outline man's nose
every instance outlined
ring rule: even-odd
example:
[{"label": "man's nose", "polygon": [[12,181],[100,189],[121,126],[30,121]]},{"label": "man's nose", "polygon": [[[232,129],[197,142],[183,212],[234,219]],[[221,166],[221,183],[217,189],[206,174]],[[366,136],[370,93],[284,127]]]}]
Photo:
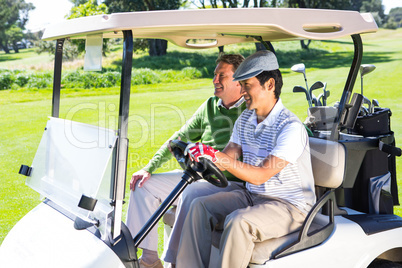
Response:
[{"label": "man's nose", "polygon": [[246,93],[246,92],[243,87],[242,85],[241,88],[240,94],[242,95],[245,95]]},{"label": "man's nose", "polygon": [[213,79],[213,83],[215,84],[219,83],[219,76],[217,75],[215,75]]}]

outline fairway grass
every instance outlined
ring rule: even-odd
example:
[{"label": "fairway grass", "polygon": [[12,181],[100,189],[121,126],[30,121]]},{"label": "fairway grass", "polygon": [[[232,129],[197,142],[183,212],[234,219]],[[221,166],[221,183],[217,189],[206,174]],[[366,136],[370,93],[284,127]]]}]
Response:
[{"label": "fairway grass", "polygon": [[[0,90],[0,125],[3,129],[0,133],[0,157],[1,161],[0,176],[1,183],[0,200],[0,244],[11,229],[23,216],[41,201],[38,194],[25,185],[25,177],[17,173],[21,164],[31,165],[33,159],[47,121],[51,113],[51,90],[23,90]],[[127,174],[127,186],[131,174],[145,165],[155,152],[195,111],[204,100],[213,94],[211,79],[200,79],[179,83],[132,87],[130,102],[129,137],[130,141]],[[380,29],[380,33],[363,36],[364,46],[363,63],[376,65],[377,69],[364,78],[364,94],[371,99],[378,99],[382,107],[387,107],[392,110],[391,125],[396,137],[396,144],[402,146],[402,95],[399,86],[402,76],[402,29],[396,31]],[[116,129],[117,123],[119,88],[113,88],[90,90],[62,90],[60,117],[72,120]],[[307,77],[310,85],[315,81],[320,80],[328,83],[327,89],[332,92],[328,100],[331,106],[341,95],[349,68],[353,47],[350,40],[345,38],[337,42],[313,42],[311,48],[316,43],[319,48],[329,51],[330,60],[326,57],[313,59],[305,62],[307,69]],[[282,70],[284,75],[284,85],[282,97],[284,104],[304,121],[307,109],[307,103],[303,94],[292,94],[293,85],[304,85],[303,75],[290,72],[290,64],[286,64]],[[0,54],[0,68],[7,66],[32,68],[28,59],[15,59],[12,64],[2,60]],[[402,201],[402,160],[397,158],[397,172],[399,176],[399,196]],[[179,166],[172,159],[157,172],[166,171]],[[355,87],[355,92],[360,92],[360,80],[358,77]],[[396,214],[402,216],[401,207],[395,207]],[[126,186],[126,204],[129,196],[129,187]],[[43,65],[48,64],[48,58],[42,59]],[[125,204],[123,214],[125,217],[127,206]],[[35,59],[34,64],[42,64]],[[350,44],[345,47],[344,42]]]}]

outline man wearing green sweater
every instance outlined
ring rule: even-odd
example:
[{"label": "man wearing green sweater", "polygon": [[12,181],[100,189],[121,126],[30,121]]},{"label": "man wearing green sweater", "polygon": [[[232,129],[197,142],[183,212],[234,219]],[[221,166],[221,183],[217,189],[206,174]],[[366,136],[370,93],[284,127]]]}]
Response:
[{"label": "man wearing green sweater", "polygon": [[[215,90],[214,97],[211,97],[202,104],[187,123],[168,140],[155,154],[146,166],[133,174],[130,183],[131,190],[126,223],[132,235],[136,235],[142,227],[179,182],[183,171],[174,171],[150,175],[172,157],[167,147],[168,141],[180,138],[184,141],[193,142],[199,141],[218,150],[224,149],[230,138],[235,121],[245,108],[245,103],[240,93],[241,89],[239,82],[233,82],[233,75],[237,68],[244,59],[241,55],[222,55],[217,59],[213,82]],[[158,237],[157,228],[155,226],[139,246],[143,251],[139,267],[163,267],[157,253]],[[227,188],[219,188],[203,181],[197,183],[196,196],[205,196],[221,191],[230,191],[238,188],[241,182],[229,173],[224,173],[231,182]],[[171,235],[180,235],[182,225],[192,200],[187,200],[185,196],[181,196],[177,204],[176,221]],[[175,258],[178,246],[174,243],[170,243],[165,252],[165,261],[175,263]],[[192,184],[185,190],[190,193]]]}]

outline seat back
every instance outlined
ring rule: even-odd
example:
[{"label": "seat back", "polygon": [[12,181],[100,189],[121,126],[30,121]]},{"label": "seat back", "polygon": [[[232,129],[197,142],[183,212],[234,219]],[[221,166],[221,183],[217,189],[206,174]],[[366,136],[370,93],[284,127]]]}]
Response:
[{"label": "seat back", "polygon": [[[315,245],[325,240],[332,232],[333,228],[333,224],[328,224],[329,217],[318,213],[329,198],[333,198],[333,204],[335,196],[332,194],[320,198],[309,214],[301,230],[279,238],[266,240],[266,241],[256,243],[252,254],[251,263],[258,264],[262,264],[272,258],[276,258],[290,254]],[[336,189],[342,184],[345,173],[346,150],[343,144],[333,141],[316,138],[309,138],[311,159],[313,174],[316,186],[327,188]],[[211,250],[211,263],[217,258],[219,243],[221,232],[214,231],[212,242],[213,246]],[[170,219],[164,223],[173,224],[169,222],[175,217],[166,217]]]},{"label": "seat back", "polygon": [[342,184],[345,173],[345,167],[346,151],[343,144],[333,141],[310,137],[312,138],[309,138],[311,159],[313,174],[316,186],[327,188],[338,188]]},{"label": "seat back", "polygon": [[[261,264],[272,258],[279,258],[319,244],[326,240],[332,234],[334,227],[333,218],[336,205],[335,196],[332,191],[342,185],[345,173],[346,159],[346,150],[343,144],[333,141],[316,138],[309,138],[311,161],[315,185],[324,188],[322,193],[308,215],[300,230],[280,238],[272,239],[256,243],[251,260],[251,263]],[[319,213],[331,199],[331,205],[329,217]]]}]

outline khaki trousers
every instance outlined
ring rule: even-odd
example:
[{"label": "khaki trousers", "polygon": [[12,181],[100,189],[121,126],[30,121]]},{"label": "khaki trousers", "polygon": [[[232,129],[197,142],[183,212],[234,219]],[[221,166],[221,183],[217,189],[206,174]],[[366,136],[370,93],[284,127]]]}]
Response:
[{"label": "khaki trousers", "polygon": [[266,196],[250,193],[246,188],[229,192],[222,192],[205,197],[201,197],[194,200],[183,226],[177,259],[177,268],[194,267],[208,267],[210,262],[210,253],[212,241],[212,232],[214,228],[220,229],[223,228],[223,232],[219,248],[219,260],[216,262],[220,268],[228,268],[247,267],[252,255],[254,243],[283,236],[300,229],[306,215],[294,206],[288,202]]},{"label": "khaki trousers", "polygon": [[[175,170],[165,173],[153,174],[149,180],[144,183],[143,187],[139,188],[137,183],[135,191],[130,191],[130,195],[128,209],[127,211],[126,224],[134,239],[136,235],[150,218],[160,205],[167,197],[180,181],[183,171],[181,170]],[[139,248],[157,251],[158,247],[158,225],[156,225],[144,239],[139,246]],[[174,204],[177,205],[177,199]]]},{"label": "khaki trousers", "polygon": [[189,185],[183,192],[178,200],[178,205],[177,205],[175,222],[169,239],[167,248],[164,249],[163,260],[169,263],[175,264],[181,235],[182,231],[182,227],[184,223],[192,202],[195,198],[203,196],[207,196],[219,192],[227,192],[243,188],[243,184],[239,182],[229,182],[228,186],[224,188],[219,188],[204,180],[201,180],[196,182]]}]

